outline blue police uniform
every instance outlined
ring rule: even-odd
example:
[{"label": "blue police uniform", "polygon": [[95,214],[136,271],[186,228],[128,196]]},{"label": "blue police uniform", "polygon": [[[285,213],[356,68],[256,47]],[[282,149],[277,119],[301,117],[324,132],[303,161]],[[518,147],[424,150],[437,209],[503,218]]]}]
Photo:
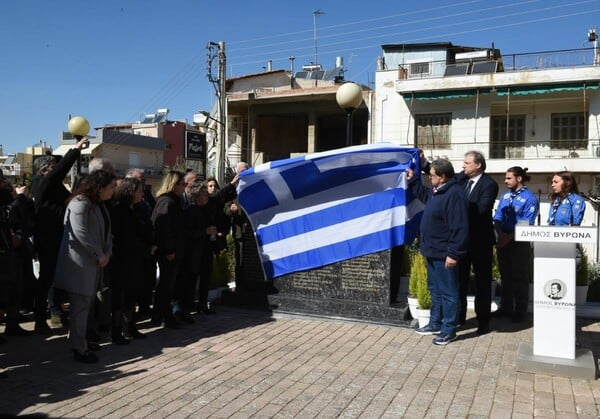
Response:
[{"label": "blue police uniform", "polygon": [[548,225],[580,225],[582,221],[585,212],[586,206],[584,199],[580,195],[573,193],[569,193],[564,198],[558,197],[554,200],[549,210]]},{"label": "blue police uniform", "polygon": [[517,191],[510,191],[506,193],[501,197],[495,214],[493,220],[499,223],[502,231],[506,233],[513,233],[516,224],[522,221],[527,221],[529,225],[534,225],[539,209],[539,202],[536,196],[528,190],[526,186],[524,186]]},{"label": "blue police uniform", "polygon": [[[529,270],[531,253],[530,242],[518,242],[514,240],[501,247],[497,247],[497,255],[502,284],[501,303],[501,313],[510,315],[517,321],[523,320],[527,311],[529,287]],[[539,202],[535,195],[529,191],[525,186],[517,191],[509,191],[501,197],[493,219],[502,233],[509,234],[514,233],[516,223],[526,222],[530,225],[534,225],[539,209]]]}]

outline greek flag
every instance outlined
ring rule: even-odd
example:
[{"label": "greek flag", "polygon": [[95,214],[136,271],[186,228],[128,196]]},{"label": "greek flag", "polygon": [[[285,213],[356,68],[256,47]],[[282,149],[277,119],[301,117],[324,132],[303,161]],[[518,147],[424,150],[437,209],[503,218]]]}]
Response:
[{"label": "greek flag", "polygon": [[259,252],[266,277],[272,278],[294,272],[318,267],[412,242],[418,230],[423,204],[412,196],[407,187],[405,172],[408,167],[420,167],[418,150],[384,143],[350,147],[267,163],[241,173],[238,188],[239,201],[249,218],[256,236]]}]

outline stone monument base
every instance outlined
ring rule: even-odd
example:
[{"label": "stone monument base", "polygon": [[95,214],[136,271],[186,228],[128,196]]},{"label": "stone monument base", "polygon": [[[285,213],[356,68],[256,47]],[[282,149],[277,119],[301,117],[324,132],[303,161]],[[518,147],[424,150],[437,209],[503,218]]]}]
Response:
[{"label": "stone monument base", "polygon": [[547,375],[590,380],[595,380],[597,375],[596,364],[592,351],[585,349],[576,349],[576,358],[572,360],[570,359],[534,355],[532,345],[528,343],[521,343],[519,347],[516,368],[517,371],[526,372],[547,374]]},{"label": "stone monument base", "polygon": [[319,316],[336,318],[405,327],[413,327],[415,322],[410,315],[407,304],[401,303],[390,304],[389,306],[384,306],[380,304],[346,300],[340,301],[316,298],[306,299],[297,297],[278,294],[273,294],[268,296],[271,309],[275,312],[294,314]]},{"label": "stone monument base", "polygon": [[276,278],[273,283],[278,292],[268,295],[269,304],[274,311],[331,317],[408,327],[414,324],[405,302],[397,302],[398,287],[397,283],[400,278],[399,262],[401,249],[395,248],[335,263],[315,269],[294,273]]}]

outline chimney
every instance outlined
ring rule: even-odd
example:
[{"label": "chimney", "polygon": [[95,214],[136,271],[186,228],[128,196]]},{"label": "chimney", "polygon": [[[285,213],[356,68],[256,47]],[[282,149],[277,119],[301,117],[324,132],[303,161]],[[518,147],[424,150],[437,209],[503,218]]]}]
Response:
[{"label": "chimney", "polygon": [[270,58],[267,63],[267,71],[270,72],[272,71],[272,61]]},{"label": "chimney", "polygon": [[338,56],[337,56],[335,60],[335,67],[338,68],[342,68],[344,67],[343,58],[344,57]]}]

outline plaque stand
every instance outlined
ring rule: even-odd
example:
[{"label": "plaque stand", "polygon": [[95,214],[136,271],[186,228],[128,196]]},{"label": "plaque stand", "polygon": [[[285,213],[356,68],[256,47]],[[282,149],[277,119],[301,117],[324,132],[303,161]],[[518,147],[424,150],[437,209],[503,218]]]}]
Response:
[{"label": "plaque stand", "polygon": [[576,287],[575,276],[576,270],[575,253],[576,243],[595,243],[597,232],[595,228],[580,227],[532,226],[517,226],[514,240],[534,242],[534,267],[533,306],[534,316],[533,345],[523,343],[519,348],[516,371],[540,373],[558,376],[587,379],[596,379],[596,366],[592,351],[585,349],[576,349],[575,335],[576,305]]}]

